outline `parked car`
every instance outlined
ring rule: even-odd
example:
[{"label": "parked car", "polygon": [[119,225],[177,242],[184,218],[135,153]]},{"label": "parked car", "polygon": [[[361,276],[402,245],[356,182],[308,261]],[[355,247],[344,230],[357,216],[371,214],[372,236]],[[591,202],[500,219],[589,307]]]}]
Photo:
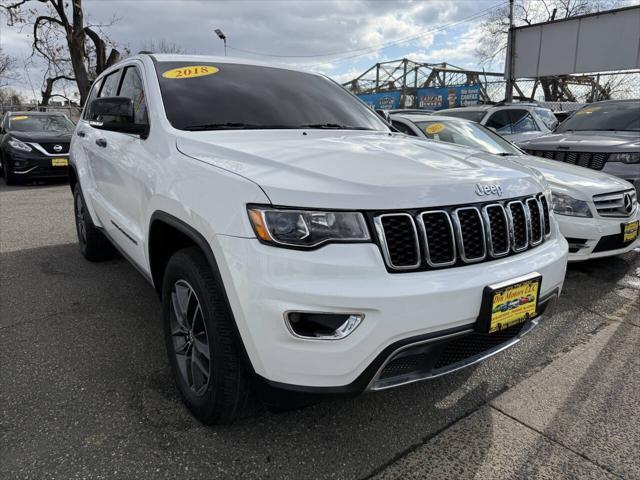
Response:
[{"label": "parked car", "polygon": [[636,191],[640,193],[640,99],[636,100],[615,100],[593,103],[575,112],[552,133],[532,140],[517,142],[519,146],[532,155],[590,168],[615,175],[634,184]]},{"label": "parked car", "polygon": [[33,112],[6,112],[0,123],[0,162],[6,184],[11,185],[32,180],[39,180],[68,177],[68,151],[74,124],[63,113]]},{"label": "parked car", "polygon": [[481,105],[441,110],[432,114],[466,119],[479,123],[491,129],[505,138],[515,143],[538,137],[550,133],[558,125],[558,121],[551,110],[532,103],[519,102],[510,104]]},{"label": "parked car", "polygon": [[[562,288],[568,248],[548,207],[551,197],[542,177],[524,165],[507,166],[492,156],[477,151],[477,156],[455,146],[420,141],[392,131],[375,113],[347,91],[322,75],[223,57],[148,54],[129,57],[97,76],[71,143],[71,182],[80,250],[89,261],[105,259],[116,246],[156,289],[161,298],[166,344],[177,386],[188,408],[204,423],[229,422],[241,415],[250,395],[257,394],[267,405],[302,404],[327,395],[350,395],[367,390],[380,390],[445,374],[481,360],[518,341],[533,326]],[[491,335],[497,327],[491,312],[494,293],[533,290],[537,298],[528,315],[504,318],[499,342]],[[530,209],[539,214],[533,228],[527,220]],[[463,355],[447,355],[468,343]],[[406,364],[408,354],[420,360]]]},{"label": "parked car", "polygon": [[485,127],[464,119],[427,115],[391,115],[393,126],[412,135],[487,151],[533,167],[544,174],[551,187],[554,200],[553,207],[562,233],[569,242],[569,261],[574,261],[620,254],[629,251],[640,244],[637,231],[640,214],[636,193],[631,184],[614,176],[572,165],[530,156]]}]

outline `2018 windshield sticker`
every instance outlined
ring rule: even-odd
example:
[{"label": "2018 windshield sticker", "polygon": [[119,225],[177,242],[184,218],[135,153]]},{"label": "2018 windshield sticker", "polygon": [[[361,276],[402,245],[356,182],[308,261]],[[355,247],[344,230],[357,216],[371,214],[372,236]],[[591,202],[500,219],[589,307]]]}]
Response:
[{"label": "2018 windshield sticker", "polygon": [[219,68],[213,66],[199,65],[189,66],[177,68],[166,71],[162,74],[163,77],[169,79],[179,79],[192,78],[210,75],[212,75],[218,72]]},{"label": "2018 windshield sticker", "polygon": [[20,120],[24,120],[30,118],[27,116],[16,116],[14,117],[10,117],[11,121]]},{"label": "2018 windshield sticker", "polygon": [[436,124],[432,124],[425,128],[425,132],[430,135],[437,134],[441,132],[445,129],[444,125],[440,123],[434,123]]},{"label": "2018 windshield sticker", "polygon": [[598,106],[593,106],[591,107],[584,108],[575,113],[577,114],[575,115],[581,115],[593,113],[593,112],[598,110],[602,108]]}]

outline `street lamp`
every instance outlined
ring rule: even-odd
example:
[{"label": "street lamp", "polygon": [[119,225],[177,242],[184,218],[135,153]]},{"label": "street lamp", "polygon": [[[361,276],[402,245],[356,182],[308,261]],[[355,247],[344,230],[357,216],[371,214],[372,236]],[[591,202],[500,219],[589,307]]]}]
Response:
[{"label": "street lamp", "polygon": [[224,44],[225,57],[227,55],[226,48],[226,37],[224,33],[219,29],[215,29],[214,31],[221,40],[223,40]]}]

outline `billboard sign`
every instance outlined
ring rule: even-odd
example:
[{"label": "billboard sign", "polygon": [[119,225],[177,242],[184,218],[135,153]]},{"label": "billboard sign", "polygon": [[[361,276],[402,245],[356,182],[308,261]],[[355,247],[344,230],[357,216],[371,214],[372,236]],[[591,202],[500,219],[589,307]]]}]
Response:
[{"label": "billboard sign", "polygon": [[357,96],[374,109],[378,109],[387,110],[400,108],[400,99],[401,95],[400,92],[386,92],[382,93],[362,94]]},{"label": "billboard sign", "polygon": [[471,85],[437,88],[433,87],[418,89],[417,94],[417,108],[424,109],[438,110],[443,109],[464,106],[475,105],[480,102],[480,85],[475,84]]}]

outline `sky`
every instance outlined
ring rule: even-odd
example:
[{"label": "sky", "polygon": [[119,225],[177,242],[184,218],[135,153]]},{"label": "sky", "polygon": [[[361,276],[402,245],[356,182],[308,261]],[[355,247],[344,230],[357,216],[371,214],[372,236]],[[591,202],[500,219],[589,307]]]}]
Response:
[{"label": "sky", "polygon": [[[84,0],[87,22],[97,24],[115,23],[103,29],[119,46],[127,46],[134,54],[151,41],[165,41],[179,45],[188,53],[211,55],[224,55],[224,44],[213,32],[218,27],[227,35],[228,55],[296,66],[322,72],[341,82],[349,81],[377,62],[406,57],[417,61],[436,62],[443,61],[466,68],[480,68],[473,52],[480,36],[479,26],[482,12],[507,2],[499,0],[458,0],[454,1],[426,0],[371,1],[351,0],[262,1],[166,0]],[[0,24],[0,44],[5,52],[18,58],[20,67],[31,51],[31,27],[8,27],[4,15]],[[26,81],[14,82],[13,87],[32,97],[29,79],[37,93],[43,77],[42,71],[35,64],[27,70]],[[501,71],[503,65],[494,65],[492,69]]]}]

